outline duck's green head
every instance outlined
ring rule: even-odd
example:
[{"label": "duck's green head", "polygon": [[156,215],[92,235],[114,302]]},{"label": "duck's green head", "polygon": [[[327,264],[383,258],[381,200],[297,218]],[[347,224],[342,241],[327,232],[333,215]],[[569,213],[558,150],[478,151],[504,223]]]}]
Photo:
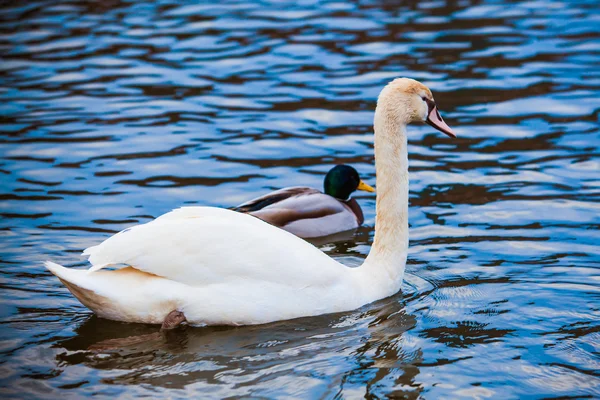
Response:
[{"label": "duck's green head", "polygon": [[361,190],[369,192],[374,192],[375,190],[370,186],[361,180],[357,171],[353,167],[346,165],[337,165],[330,170],[327,174],[324,181],[324,193],[341,200],[348,200],[353,192],[357,190]]}]

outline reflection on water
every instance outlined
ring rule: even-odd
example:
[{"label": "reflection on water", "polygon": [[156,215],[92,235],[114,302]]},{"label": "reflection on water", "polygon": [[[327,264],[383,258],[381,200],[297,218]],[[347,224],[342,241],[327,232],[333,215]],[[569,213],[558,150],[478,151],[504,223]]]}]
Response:
[{"label": "reflection on water", "polygon": [[[196,4],[171,1],[131,2],[116,1],[6,2],[0,6],[0,136],[2,188],[0,206],[2,296],[0,342],[0,382],[9,397],[118,396],[222,397],[227,396],[286,397],[535,398],[600,396],[599,205],[600,16],[596,1],[499,1],[341,2],[335,1]],[[282,322],[259,327],[186,329],[162,335],[156,327],[116,323],[92,317],[40,263],[47,258],[72,266],[85,265],[79,251],[134,223],[144,222],[184,203],[230,207],[270,190],[295,184],[321,187],[323,176],[335,163],[352,164],[367,181],[374,181],[372,119],[377,93],[390,78],[406,75],[428,83],[458,140],[443,139],[426,125],[410,129],[411,181],[411,251],[403,293],[353,312]],[[361,193],[358,197],[366,217],[365,226],[333,243],[317,243],[324,251],[353,266],[366,256],[373,237],[374,195]]]},{"label": "reflection on water", "polygon": [[[413,364],[421,357],[418,348],[408,353],[397,346],[403,332],[414,326],[415,318],[403,313],[401,296],[397,296],[350,315],[334,315],[280,322],[267,325],[237,328],[227,327],[192,328],[161,333],[154,327],[118,323],[91,317],[75,330],[76,335],[58,343],[56,357],[58,364],[69,365],[83,364],[94,369],[111,371],[122,370],[119,374],[113,375],[108,383],[119,384],[143,384],[184,390],[201,389],[208,384],[226,384],[214,393],[219,396],[229,394],[248,395],[258,388],[267,389],[266,395],[300,395],[311,387],[315,396],[336,394],[350,376],[364,374],[375,362],[383,368],[398,368],[403,371],[396,378],[411,380],[418,370]],[[273,385],[273,380],[279,381],[284,386]],[[149,362],[152,368],[144,368]]]}]

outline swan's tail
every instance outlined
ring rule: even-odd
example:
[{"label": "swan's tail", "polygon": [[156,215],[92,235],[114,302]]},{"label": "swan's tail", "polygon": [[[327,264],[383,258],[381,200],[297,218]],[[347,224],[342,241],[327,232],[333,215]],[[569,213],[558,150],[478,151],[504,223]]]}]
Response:
[{"label": "swan's tail", "polygon": [[67,282],[67,283],[79,281],[81,280],[80,274],[85,271],[73,269],[66,268],[63,266],[56,263],[49,261],[45,261],[44,265],[50,272],[60,279],[63,283]]},{"label": "swan's tail", "polygon": [[168,283],[165,279],[129,267],[113,271],[104,270],[93,272],[87,270],[67,268],[47,260],[44,264],[47,269],[59,279],[82,304],[100,316],[109,319],[131,322],[154,323],[162,323],[166,315],[176,308],[171,301],[161,298],[160,283]]},{"label": "swan's tail", "polygon": [[93,311],[99,313],[102,303],[106,303],[106,298],[98,294],[92,279],[92,275],[88,271],[68,268],[50,261],[45,261],[44,266],[61,281],[78,300],[84,305]]},{"label": "swan's tail", "polygon": [[88,272],[84,270],[71,269],[50,261],[45,261],[44,266],[53,274],[83,303],[82,299],[72,290],[75,289],[78,291],[91,291],[90,282],[90,277]]}]

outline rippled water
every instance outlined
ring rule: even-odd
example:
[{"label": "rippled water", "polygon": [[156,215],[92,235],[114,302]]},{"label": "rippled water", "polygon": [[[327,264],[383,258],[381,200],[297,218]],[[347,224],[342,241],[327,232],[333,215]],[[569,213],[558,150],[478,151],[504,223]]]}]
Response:
[{"label": "rippled water", "polygon": [[[175,1],[129,2],[117,1],[3,2],[0,17],[1,202],[0,209],[2,280],[0,380],[4,397],[163,396],[199,398],[233,396],[278,397],[539,398],[600,396],[600,195],[600,10],[597,1],[497,1],[341,2],[337,1],[180,3]],[[453,141],[425,126],[413,126],[409,133],[411,164],[411,249],[403,293],[349,313],[296,320],[255,327],[186,329],[161,336],[153,326],[117,323],[96,318],[41,266],[47,258],[73,267],[86,265],[79,251],[132,224],[145,221],[186,203],[229,207],[275,188],[294,185],[321,187],[323,175],[335,162],[353,164],[369,184],[374,182],[372,119],[376,96],[385,83],[396,76],[410,76],[429,84],[445,117],[460,137]],[[327,253],[355,263],[367,254],[374,234],[374,195],[359,195],[367,221],[351,240],[321,246]]]}]

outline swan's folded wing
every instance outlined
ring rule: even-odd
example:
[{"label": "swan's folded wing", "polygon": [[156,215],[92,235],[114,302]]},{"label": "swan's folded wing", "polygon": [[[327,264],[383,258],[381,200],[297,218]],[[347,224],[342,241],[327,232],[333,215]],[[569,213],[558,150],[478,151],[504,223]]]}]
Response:
[{"label": "swan's folded wing", "polygon": [[203,285],[228,282],[232,280],[257,280],[287,284],[294,287],[328,284],[343,275],[342,271],[345,267],[331,259],[315,247],[289,233],[272,226],[254,217],[228,210],[209,207],[185,207],[166,214],[150,222],[129,228],[111,237],[99,245],[86,249],[83,254],[88,255],[92,266],[131,266],[142,271],[191,285]]}]

